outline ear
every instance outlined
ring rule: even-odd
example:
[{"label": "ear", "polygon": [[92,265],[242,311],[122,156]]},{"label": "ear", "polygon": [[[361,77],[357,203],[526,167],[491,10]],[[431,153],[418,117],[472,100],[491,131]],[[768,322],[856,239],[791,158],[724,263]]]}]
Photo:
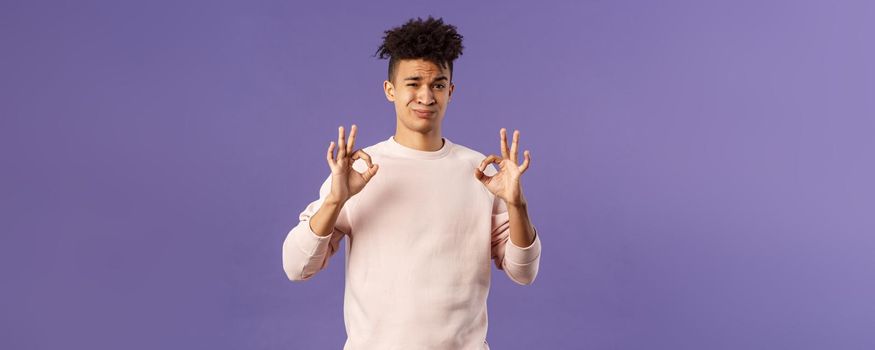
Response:
[{"label": "ear", "polygon": [[386,79],[383,84],[384,92],[388,101],[393,102],[395,101],[395,96],[394,85]]},{"label": "ear", "polygon": [[448,97],[448,101],[451,98],[454,90],[455,85],[451,81],[449,88]]}]

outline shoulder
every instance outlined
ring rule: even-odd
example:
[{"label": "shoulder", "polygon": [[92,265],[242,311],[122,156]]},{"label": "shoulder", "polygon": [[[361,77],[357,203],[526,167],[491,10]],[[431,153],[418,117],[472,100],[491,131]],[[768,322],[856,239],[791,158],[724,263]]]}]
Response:
[{"label": "shoulder", "polygon": [[453,144],[454,148],[452,151],[455,157],[463,159],[468,159],[475,160],[478,162],[482,160],[485,156],[483,153],[460,144]]},{"label": "shoulder", "polygon": [[486,158],[486,155],[478,151],[463,145],[459,144],[453,144],[452,156],[460,161],[465,161],[463,162],[469,163],[476,167]]},{"label": "shoulder", "polygon": [[[479,167],[481,163],[487,156],[483,153],[468,147],[458,144],[454,144],[454,157],[471,165],[474,167]],[[485,174],[491,176],[495,174],[498,170],[495,165],[490,163],[484,171]]]},{"label": "shoulder", "polygon": [[[375,144],[361,148],[362,152],[363,151],[371,157],[373,163],[377,163],[379,158],[381,158],[383,154],[382,154],[386,141],[382,141]],[[366,170],[367,166],[366,162],[362,159],[358,159],[353,162],[353,169],[362,172]]]}]

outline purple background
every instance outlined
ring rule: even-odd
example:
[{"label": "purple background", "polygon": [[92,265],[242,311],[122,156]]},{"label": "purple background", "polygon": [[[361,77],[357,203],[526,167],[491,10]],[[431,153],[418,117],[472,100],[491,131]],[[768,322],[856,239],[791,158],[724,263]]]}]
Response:
[{"label": "purple background", "polygon": [[382,141],[394,132],[394,110],[381,91],[387,62],[372,57],[384,31],[416,16],[440,15],[464,34],[465,53],[456,63],[456,90],[445,119],[444,134],[453,141],[487,153],[498,153],[498,128],[520,128],[522,147],[532,150],[533,164],[523,183],[544,247],[539,277],[532,286],[517,286],[495,269],[489,303],[489,341],[494,349],[865,349],[875,348],[875,185],[875,97],[875,5],[870,1],[601,1],[523,4],[467,2],[389,2],[309,3],[229,1],[119,3],[115,1],[48,2],[7,0],[0,3],[0,152],[2,156],[0,349],[340,349],[345,337],[342,315],[343,251],[315,278],[300,284],[287,281],[281,266],[281,242],[328,173],[323,154],[338,125],[360,125],[360,147]]}]

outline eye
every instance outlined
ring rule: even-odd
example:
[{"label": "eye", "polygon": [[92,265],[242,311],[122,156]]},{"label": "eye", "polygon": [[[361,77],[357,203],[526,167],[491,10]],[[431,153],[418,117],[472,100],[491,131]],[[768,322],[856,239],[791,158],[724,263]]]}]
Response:
[{"label": "eye", "polygon": [[407,86],[416,86],[419,84],[413,83],[409,83],[411,84],[407,84]]},{"label": "eye", "polygon": [[438,89],[442,89],[446,87],[445,86],[444,84],[436,84],[436,86]]}]

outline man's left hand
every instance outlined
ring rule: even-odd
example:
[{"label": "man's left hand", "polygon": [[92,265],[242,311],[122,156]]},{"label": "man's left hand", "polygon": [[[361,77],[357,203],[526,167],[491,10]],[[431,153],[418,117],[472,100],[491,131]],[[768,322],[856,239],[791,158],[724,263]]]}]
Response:
[{"label": "man's left hand", "polygon": [[[502,128],[500,132],[501,152],[502,156],[490,155],[483,160],[480,165],[475,171],[476,178],[482,182],[490,192],[504,200],[508,206],[521,206],[526,204],[522,192],[520,180],[521,175],[526,171],[530,163],[530,153],[528,150],[524,151],[524,160],[522,164],[518,166],[519,156],[518,151],[519,131],[515,129],[510,149],[508,149],[507,140],[506,129]],[[484,172],[487,166],[493,163],[498,165],[499,169],[497,173],[492,176],[485,175]]]}]

